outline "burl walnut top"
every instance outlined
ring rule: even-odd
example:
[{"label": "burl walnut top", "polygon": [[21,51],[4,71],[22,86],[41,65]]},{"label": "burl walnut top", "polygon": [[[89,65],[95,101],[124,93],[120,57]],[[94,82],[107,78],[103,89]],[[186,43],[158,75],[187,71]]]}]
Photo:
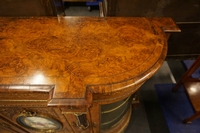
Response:
[{"label": "burl walnut top", "polygon": [[111,18],[87,17],[64,17],[58,18],[54,17],[50,18],[44,17],[39,18],[0,18],[0,84],[5,85],[55,85],[53,98],[84,98],[86,94],[86,89],[90,88],[91,93],[100,93],[116,91],[121,89],[125,86],[138,82],[143,81],[151,77],[154,72],[160,67],[165,58],[167,50],[167,37],[165,32],[177,32],[179,30],[170,18],[119,18],[115,17]]}]

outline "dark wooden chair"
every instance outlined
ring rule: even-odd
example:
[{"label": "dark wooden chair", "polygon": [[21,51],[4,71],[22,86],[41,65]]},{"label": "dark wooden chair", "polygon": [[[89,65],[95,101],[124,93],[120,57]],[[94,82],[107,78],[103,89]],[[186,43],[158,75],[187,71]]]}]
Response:
[{"label": "dark wooden chair", "polygon": [[184,87],[186,91],[188,97],[195,111],[194,115],[190,116],[190,117],[183,120],[183,123],[191,123],[191,121],[195,119],[200,118],[200,78],[194,78],[190,76],[200,67],[200,56],[198,56],[198,57],[188,70],[186,72],[181,79],[177,84],[172,90],[174,92],[175,92],[179,89],[181,85],[184,85]]}]

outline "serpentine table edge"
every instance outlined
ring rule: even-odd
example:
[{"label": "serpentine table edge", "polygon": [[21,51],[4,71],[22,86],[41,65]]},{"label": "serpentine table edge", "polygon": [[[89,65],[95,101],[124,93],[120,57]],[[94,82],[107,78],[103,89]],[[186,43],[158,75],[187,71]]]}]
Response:
[{"label": "serpentine table edge", "polygon": [[[1,88],[7,86],[10,92],[18,90],[19,86],[38,85],[53,85],[53,91],[48,100],[48,106],[61,105],[84,105],[89,106],[93,100],[105,100],[107,93],[111,98],[111,95],[143,82],[150,78],[157,70],[165,59],[167,51],[167,33],[174,32],[181,32],[171,18],[152,18],[112,17],[108,18],[92,17],[62,17],[58,18],[54,17],[13,18],[6,18],[2,17],[0,26],[1,31],[0,36],[1,51],[0,56],[0,80]],[[33,87],[26,87],[24,90],[35,91]],[[76,103],[78,98],[81,103]],[[103,94],[105,97],[97,96]],[[93,93],[97,95],[93,98]]]}]

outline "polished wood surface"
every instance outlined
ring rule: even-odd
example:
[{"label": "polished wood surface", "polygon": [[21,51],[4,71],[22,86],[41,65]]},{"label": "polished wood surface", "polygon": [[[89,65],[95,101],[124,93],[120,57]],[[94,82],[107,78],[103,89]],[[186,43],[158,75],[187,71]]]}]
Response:
[{"label": "polished wood surface", "polygon": [[[165,36],[163,30],[167,31],[168,26],[170,31],[178,31],[171,19],[157,19],[135,18],[77,18],[67,17],[63,18],[1,18],[1,31],[0,35],[1,39],[0,68],[0,84],[55,84],[56,86],[53,98],[85,98],[86,87],[93,91],[92,93],[107,93],[123,89],[122,87],[140,79],[138,82],[150,77],[152,74],[161,64],[166,55],[167,47]],[[107,86],[107,88],[99,86],[99,85],[114,84],[111,86]]]},{"label": "polished wood surface", "polygon": [[168,51],[167,55],[166,60],[174,59],[178,60],[187,59],[195,59],[200,53],[200,46],[199,44],[200,40],[200,36],[199,32],[200,28],[200,1],[198,0],[181,0],[183,1],[177,0],[168,1],[162,0],[156,0],[152,1],[146,0],[105,0],[103,1],[107,1],[107,16],[111,16],[120,17],[120,16],[127,17],[170,17],[174,20],[181,30],[182,32],[179,34],[172,34],[169,40],[168,45]]},{"label": "polished wood surface", "polygon": [[[56,85],[53,98],[85,98],[87,88],[94,93],[109,93],[123,89],[124,86],[129,85],[135,82],[141,82],[149,77],[158,69],[165,57],[167,50],[167,44],[164,32],[176,32],[178,29],[172,20],[168,18],[153,19],[139,18],[107,18],[66,17],[62,18],[0,18],[1,27],[0,39],[1,48],[0,59],[0,84],[5,84],[9,85],[16,84],[51,84]],[[104,87],[106,84],[109,86]]]},{"label": "polished wood surface", "polygon": [[[0,17],[0,71],[0,115],[5,124],[9,121],[14,124],[16,129],[30,131],[32,130],[23,126],[19,126],[16,120],[23,110],[28,112],[41,114],[57,120],[63,125],[59,132],[69,133],[76,132],[90,132],[95,133],[104,132],[116,132],[120,126],[125,129],[130,117],[130,111],[123,113],[127,114],[116,124],[114,128],[105,129],[101,129],[101,106],[105,104],[110,104],[127,98],[138,91],[141,85],[157,71],[165,59],[167,52],[167,40],[171,32],[181,32],[171,18],[135,18],[129,17],[125,18],[121,17],[106,18],[96,17],[40,17],[24,18]],[[80,125],[77,115],[83,115],[88,122],[88,126]],[[126,121],[122,125],[121,121]]]},{"label": "polished wood surface", "polygon": [[198,56],[198,57],[188,70],[186,72],[181,79],[177,84],[172,90],[174,92],[175,92],[179,89],[181,85],[184,85],[187,95],[194,109],[195,113],[191,116],[190,117],[183,120],[184,123],[189,123],[193,120],[198,119],[196,118],[200,118],[200,78],[194,78],[190,76],[200,67],[200,56]]}]

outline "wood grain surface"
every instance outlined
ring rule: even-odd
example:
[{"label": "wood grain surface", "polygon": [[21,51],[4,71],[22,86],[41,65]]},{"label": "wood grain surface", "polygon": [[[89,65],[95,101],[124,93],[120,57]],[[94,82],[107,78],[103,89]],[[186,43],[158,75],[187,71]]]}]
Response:
[{"label": "wood grain surface", "polygon": [[[81,104],[86,105],[85,100],[91,104],[93,94],[113,93],[143,82],[150,78],[162,64],[165,58],[167,51],[167,32],[181,32],[171,18],[147,18],[115,17],[111,18],[87,17],[63,17],[59,18],[53,17],[14,18],[7,17],[8,18],[0,17],[0,85],[55,85],[52,101],[49,102],[49,106],[59,104],[63,105],[68,104]],[[82,99],[82,103],[75,100],[77,99]]]}]

